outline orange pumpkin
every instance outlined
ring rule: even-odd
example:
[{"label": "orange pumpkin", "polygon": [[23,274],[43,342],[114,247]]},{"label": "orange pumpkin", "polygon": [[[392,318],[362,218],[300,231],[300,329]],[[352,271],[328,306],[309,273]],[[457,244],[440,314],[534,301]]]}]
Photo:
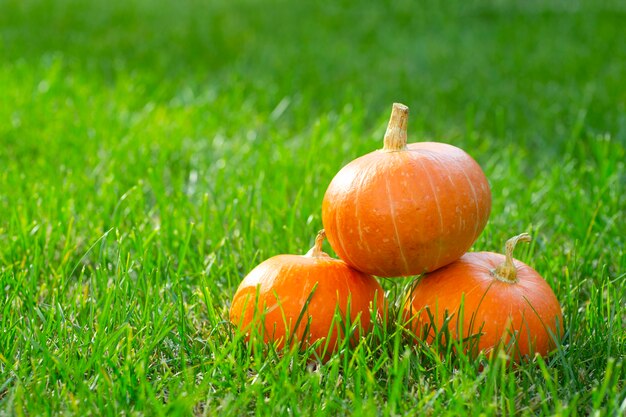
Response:
[{"label": "orange pumpkin", "polygon": [[517,241],[530,241],[529,234],[522,234],[507,241],[505,255],[488,252],[467,253],[457,261],[422,278],[412,291],[405,307],[405,318],[416,335],[432,344],[436,331],[441,332],[446,320],[449,337],[459,340],[459,334],[466,340],[465,348],[474,355],[479,351],[490,352],[499,347],[503,347],[516,359],[536,353],[546,356],[555,346],[555,340],[562,332],[563,319],[559,303],[553,291],[543,278],[529,266],[511,257]]},{"label": "orange pumpkin", "polygon": [[318,354],[326,356],[337,348],[339,335],[345,337],[341,323],[337,321],[336,314],[337,308],[343,321],[349,317],[351,323],[361,322],[357,332],[351,336],[355,342],[358,337],[372,329],[371,310],[375,306],[378,314],[382,314],[384,303],[383,289],[373,277],[353,269],[340,260],[333,258],[322,252],[322,244],[325,236],[323,229],[318,235],[314,246],[306,255],[279,255],[264,261],[247,275],[236,291],[230,310],[230,321],[248,335],[254,330],[256,334],[261,334],[266,342],[276,342],[278,348],[284,347],[287,342],[311,344],[321,339],[326,339],[317,349]]},{"label": "orange pumpkin", "polygon": [[374,151],[351,162],[339,171],[330,184],[324,196],[322,210],[323,222],[330,244],[340,258],[354,268],[367,273],[384,277],[414,275],[435,270],[456,260],[471,247],[487,223],[491,208],[491,192],[486,177],[478,164],[463,150],[448,144],[433,142],[407,144],[408,107],[395,103],[393,107],[382,150]]}]

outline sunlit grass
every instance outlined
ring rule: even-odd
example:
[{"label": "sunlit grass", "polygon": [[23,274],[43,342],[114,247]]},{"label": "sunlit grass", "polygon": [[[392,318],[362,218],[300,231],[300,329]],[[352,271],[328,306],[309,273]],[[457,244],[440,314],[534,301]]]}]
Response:
[{"label": "sunlit grass", "polygon": [[[356,6],[277,2],[72,2],[0,1],[0,414],[148,415],[404,415],[532,415],[623,415],[626,411],[625,330],[626,224],[626,59],[624,15],[618,4],[477,2],[419,6],[409,1]],[[239,282],[259,261],[280,253],[306,253],[321,226],[321,198],[331,178],[349,160],[380,147],[388,114],[394,100],[411,107],[410,140],[439,140],[463,147],[481,164],[492,186],[493,208],[490,222],[472,250],[501,251],[506,239],[523,231],[533,234],[534,242],[515,255],[544,275],[562,304],[565,323],[564,341],[554,355],[511,369],[504,360],[473,359],[415,343],[395,319],[377,326],[370,336],[321,365],[311,365],[307,354],[247,344],[227,321],[229,304]],[[411,280],[381,280],[397,318]]]}]

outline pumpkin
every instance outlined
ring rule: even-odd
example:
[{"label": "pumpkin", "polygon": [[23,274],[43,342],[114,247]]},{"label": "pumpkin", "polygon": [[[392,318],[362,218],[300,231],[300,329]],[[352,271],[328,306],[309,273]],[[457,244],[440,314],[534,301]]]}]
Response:
[{"label": "pumpkin", "polygon": [[488,182],[481,168],[466,152],[452,145],[434,142],[407,143],[408,107],[395,102],[384,138],[383,148],[353,160],[340,170],[330,183],[323,200],[322,217],[327,236],[333,250],[349,265],[363,272],[384,277],[415,275],[435,270],[458,259],[471,247],[487,223],[491,208],[491,194]]},{"label": "pumpkin", "polygon": [[460,337],[464,339],[466,351],[474,355],[481,351],[488,353],[495,351],[499,347],[503,348],[517,360],[536,353],[546,355],[555,347],[555,343],[562,331],[563,318],[558,300],[549,285],[534,269],[512,257],[513,250],[519,241],[530,241],[530,236],[525,233],[507,240],[505,255],[489,252],[468,253],[455,262],[423,277],[413,289],[407,301],[404,312],[409,326],[417,336],[432,344],[437,333],[446,335],[458,341]]},{"label": "pumpkin", "polygon": [[[384,296],[382,288],[373,277],[351,268],[343,261],[330,257],[321,250],[325,235],[323,229],[317,236],[314,247],[305,255],[278,255],[264,261],[251,271],[242,282],[235,293],[230,310],[230,321],[249,337],[252,333],[262,335],[264,342],[275,342],[278,349],[298,342],[304,346],[323,340],[315,350],[321,355],[326,356],[337,349],[339,337],[351,337],[354,342],[372,328],[371,311],[376,307],[376,314],[382,314]],[[357,331],[349,336],[343,333],[343,325],[337,320],[336,311],[342,320],[358,323]]]}]

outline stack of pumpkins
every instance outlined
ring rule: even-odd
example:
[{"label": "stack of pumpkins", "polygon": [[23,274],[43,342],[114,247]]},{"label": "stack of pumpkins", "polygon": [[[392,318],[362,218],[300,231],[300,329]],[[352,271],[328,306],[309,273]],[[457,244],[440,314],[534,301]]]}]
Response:
[{"label": "stack of pumpkins", "polygon": [[[445,324],[450,338],[476,341],[472,353],[493,351],[498,347],[514,348],[515,359],[534,353],[547,354],[555,345],[556,336],[562,332],[562,318],[560,306],[552,290],[536,271],[511,256],[517,242],[531,240],[527,233],[516,236],[506,243],[505,255],[488,252],[467,253],[487,223],[491,208],[491,194],[488,182],[479,165],[463,150],[448,144],[429,142],[407,144],[408,107],[395,103],[385,135],[383,148],[356,159],[339,171],[325,193],[322,210],[323,229],[317,236],[314,247],[304,255],[278,255],[260,263],[239,285],[231,305],[230,320],[246,335],[256,334],[279,348],[296,343],[305,346],[316,342],[316,350],[324,359],[338,349],[338,336],[347,337],[338,322],[357,324],[349,338],[354,342],[373,327],[372,317],[386,317],[384,291],[374,277],[422,276],[407,295],[403,313],[404,325],[419,337],[431,343]],[[340,259],[334,259],[321,251],[325,237]]]}]

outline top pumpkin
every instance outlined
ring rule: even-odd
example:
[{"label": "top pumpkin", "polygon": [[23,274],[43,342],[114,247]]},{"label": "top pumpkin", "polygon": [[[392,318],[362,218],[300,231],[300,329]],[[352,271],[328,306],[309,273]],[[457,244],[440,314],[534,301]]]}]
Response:
[{"label": "top pumpkin", "polygon": [[491,193],[486,177],[478,164],[463,150],[448,144],[433,142],[407,144],[408,107],[394,102],[390,120],[384,138],[384,147],[354,160],[339,171],[330,184],[324,196],[322,211],[323,222],[329,242],[338,256],[351,266],[366,273],[386,277],[415,275],[435,270],[456,260],[470,248],[486,225],[491,209]]}]

